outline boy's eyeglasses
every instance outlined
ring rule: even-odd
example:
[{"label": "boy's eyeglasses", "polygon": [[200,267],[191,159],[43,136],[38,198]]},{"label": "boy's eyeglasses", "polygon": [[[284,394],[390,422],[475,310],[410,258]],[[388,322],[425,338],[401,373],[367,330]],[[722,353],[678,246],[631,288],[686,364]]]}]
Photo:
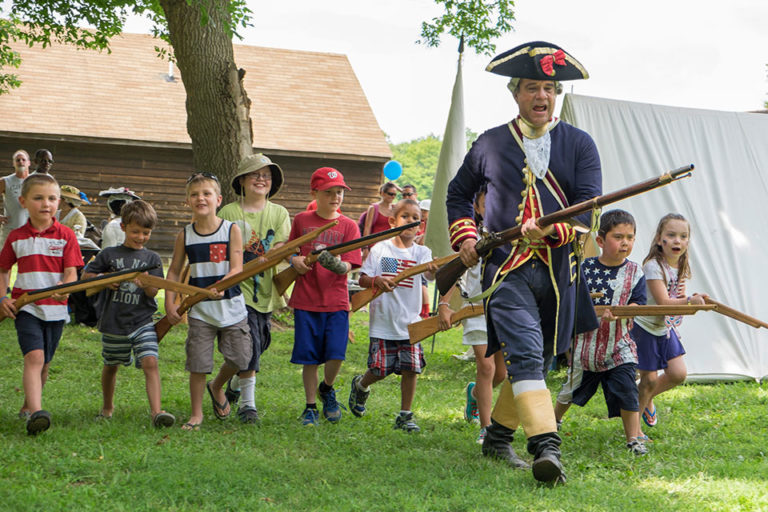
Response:
[{"label": "boy's eyeglasses", "polygon": [[252,178],[256,180],[271,181],[272,177],[272,176],[271,172],[263,173],[255,172],[251,172],[253,173],[249,173],[246,177],[248,178]]},{"label": "boy's eyeglasses", "polygon": [[218,183],[219,182],[218,177],[214,174],[207,172],[196,172],[189,176],[187,180],[187,184],[188,184],[194,180],[199,177],[201,177],[213,180],[217,182]]}]

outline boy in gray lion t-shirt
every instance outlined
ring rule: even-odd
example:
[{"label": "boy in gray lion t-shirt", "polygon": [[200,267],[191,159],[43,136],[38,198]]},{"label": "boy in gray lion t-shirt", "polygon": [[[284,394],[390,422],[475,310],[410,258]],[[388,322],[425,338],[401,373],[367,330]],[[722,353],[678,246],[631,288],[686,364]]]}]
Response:
[{"label": "boy in gray lion t-shirt", "polygon": [[[102,355],[104,363],[102,378],[103,404],[98,418],[111,418],[114,410],[114,396],[117,372],[120,365],[130,366],[135,355],[136,366],[144,371],[146,386],[152,417],[152,424],[156,427],[171,427],[175,422],[175,417],[161,409],[161,387],[158,368],[158,342],[152,318],[158,306],[154,298],[158,292],[157,288],[144,285],[137,280],[113,284],[99,295],[96,306],[99,317],[97,328],[102,334]],[[121,211],[121,228],[125,233],[125,240],[122,245],[105,248],[86,268],[82,278],[94,277],[100,274],[151,265],[158,265],[149,273],[162,278],[163,274],[160,255],[143,247],[157,222],[156,212],[149,203],[139,200],[124,205]]]}]

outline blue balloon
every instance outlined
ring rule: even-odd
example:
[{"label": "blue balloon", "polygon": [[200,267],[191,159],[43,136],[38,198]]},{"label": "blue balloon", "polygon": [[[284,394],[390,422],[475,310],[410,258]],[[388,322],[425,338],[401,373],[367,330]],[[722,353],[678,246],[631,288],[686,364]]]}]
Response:
[{"label": "blue balloon", "polygon": [[399,162],[394,160],[391,160],[385,164],[383,168],[383,172],[386,178],[390,180],[395,180],[399,178],[402,174],[402,166]]}]

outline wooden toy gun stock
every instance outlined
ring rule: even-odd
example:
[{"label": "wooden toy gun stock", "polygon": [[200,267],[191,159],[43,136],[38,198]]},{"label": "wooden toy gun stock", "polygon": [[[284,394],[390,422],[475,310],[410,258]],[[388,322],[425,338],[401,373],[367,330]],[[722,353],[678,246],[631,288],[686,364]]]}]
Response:
[{"label": "wooden toy gun stock", "polygon": [[[439,324],[439,320],[437,316],[432,316],[428,318],[408,325],[409,337],[410,344],[415,344],[440,331]],[[451,325],[456,324],[464,319],[479,316],[484,313],[484,309],[482,305],[468,305],[452,313],[450,319]]]},{"label": "wooden toy gun stock", "polygon": [[[30,291],[24,293],[16,299],[14,304],[17,311],[26,305],[42,299],[48,298],[56,294],[68,294],[86,290],[96,287],[106,287],[113,283],[131,280],[145,272],[156,268],[160,265],[145,265],[137,268],[123,270],[94,277],[41,289]],[[6,317],[1,317],[1,321]]]},{"label": "wooden toy gun stock", "polygon": [[[168,290],[187,295],[193,295],[199,293],[207,295],[210,299],[216,299],[218,294],[208,289],[192,286],[182,282],[173,281],[149,274],[142,273],[135,278],[145,286],[151,286],[160,289]],[[86,296],[91,296],[100,292],[110,286],[105,284],[86,289]]]},{"label": "wooden toy gun stock", "polygon": [[710,311],[718,309],[715,305],[706,304],[702,305],[620,305],[615,306],[607,305],[598,305],[594,306],[597,316],[600,317],[606,310],[610,310],[614,317],[619,318],[632,318],[638,316],[669,316],[692,315],[699,311]]},{"label": "wooden toy gun stock", "polygon": [[[691,164],[665,173],[658,177],[649,179],[626,188],[607,194],[593,198],[541,217],[537,219],[537,224],[541,229],[560,222],[575,222],[571,220],[576,216],[651,190],[690,176],[695,166]],[[474,247],[480,258],[487,256],[493,249],[518,239],[522,238],[521,226],[516,226],[499,232],[491,233],[481,238]],[[446,294],[467,269],[461,259],[457,258],[439,269],[436,274],[436,283],[441,294]]]},{"label": "wooden toy gun stock", "polygon": [[[320,253],[325,250],[334,255],[338,255],[388,239],[407,229],[419,226],[421,222],[415,222],[409,224],[349,241],[322,249],[318,249],[311,252],[305,259],[305,264],[308,266],[316,262]],[[282,295],[297,278],[299,274],[294,267],[289,267],[274,276],[273,281],[277,293]]]},{"label": "wooden toy gun stock", "polygon": [[[408,278],[425,272],[430,264],[438,265],[442,265],[458,258],[458,254],[452,254],[439,258],[437,258],[428,263],[425,263],[411,267],[396,275],[393,280],[396,284]],[[351,302],[351,311],[356,311],[372,300],[382,292],[377,288],[366,288],[352,295]]]},{"label": "wooden toy gun stock", "polygon": [[706,304],[715,306],[715,311],[719,313],[739,321],[756,328],[768,328],[768,323],[765,322],[739,311],[724,304],[709,298],[705,299]]},{"label": "wooden toy gun stock", "polygon": [[[271,249],[264,254],[265,260],[259,259],[252,260],[243,266],[243,270],[239,273],[217,282],[209,286],[208,290],[215,288],[219,293],[278,264],[302,245],[309,242],[325,231],[338,224],[337,219],[304,235],[286,243],[279,247]],[[181,316],[194,305],[204,300],[208,297],[207,293],[200,293],[187,297],[178,308],[178,312]],[[154,325],[159,342],[173,326],[165,315]]]}]

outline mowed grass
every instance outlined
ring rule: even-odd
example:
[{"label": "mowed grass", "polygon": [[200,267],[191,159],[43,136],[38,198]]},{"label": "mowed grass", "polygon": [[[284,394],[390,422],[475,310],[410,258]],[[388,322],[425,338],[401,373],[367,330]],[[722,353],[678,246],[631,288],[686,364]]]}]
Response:
[{"label": "mowed grass", "polygon": [[[419,381],[414,408],[422,432],[413,436],[391,428],[399,407],[399,380],[394,375],[374,386],[364,419],[346,413],[338,425],[324,423],[315,428],[302,427],[297,419],[304,406],[300,367],[289,364],[293,331],[273,332],[273,344],[264,356],[256,387],[257,406],[263,417],[260,426],[241,425],[234,415],[223,422],[212,417],[209,396],[204,397],[205,422],[199,432],[186,432],[177,427],[161,431],[151,427],[142,371],[123,367],[118,374],[115,415],[111,421],[95,421],[100,405],[100,337],[93,329],[67,325],[43,398],[44,407],[53,414],[53,428],[34,439],[27,436],[17,413],[24,397],[21,388],[22,360],[11,320],[0,323],[0,510],[226,510],[263,509],[286,510],[448,510],[595,510],[768,510],[766,443],[768,439],[768,386],[751,383],[683,386],[658,399],[659,426],[645,431],[654,439],[647,457],[635,457],[625,449],[619,419],[608,420],[600,393],[584,408],[573,407],[566,417],[562,448],[568,483],[551,489],[536,484],[529,472],[510,470],[502,463],[483,457],[475,440],[478,428],[462,420],[463,388],[474,376],[474,364],[454,360],[450,355],[461,352],[460,328],[438,336],[433,354],[425,342],[427,368]],[[188,377],[184,369],[185,326],[176,326],[160,344],[164,408],[176,415],[180,425],[189,415]],[[346,404],[351,378],[367,368],[367,313],[355,313],[351,319],[357,342],[351,345],[337,385],[339,400]],[[550,389],[555,393],[564,377],[562,370],[549,376]],[[526,457],[524,435],[519,431],[514,448]]]}]

